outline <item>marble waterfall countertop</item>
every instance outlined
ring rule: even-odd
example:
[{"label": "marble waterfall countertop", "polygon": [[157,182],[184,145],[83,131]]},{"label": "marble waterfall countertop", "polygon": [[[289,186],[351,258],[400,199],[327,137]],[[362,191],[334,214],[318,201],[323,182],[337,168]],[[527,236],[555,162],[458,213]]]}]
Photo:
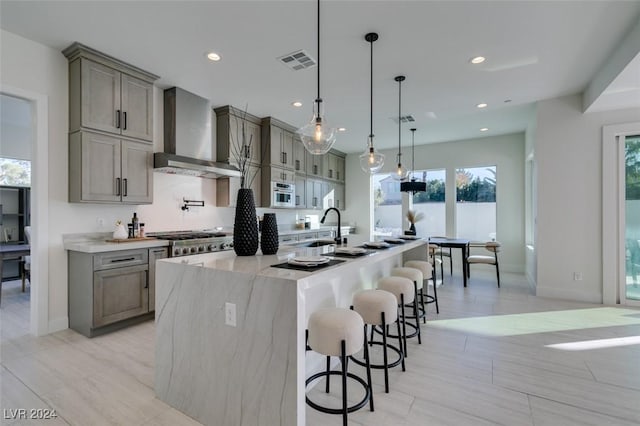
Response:
[{"label": "marble waterfall countertop", "polygon": [[[362,289],[374,288],[377,280],[408,258],[426,258],[426,240],[417,240],[374,251],[368,255],[354,258],[336,257],[344,262],[312,272],[270,267],[294,256],[324,255],[331,256],[334,246],[316,247],[282,246],[276,255],[237,256],[231,251],[164,259],[157,261],[156,298],[156,333],[155,390],[158,398],[204,424],[235,425],[305,425],[305,376],[324,367],[324,357],[310,352],[305,354],[305,332],[308,316],[320,307],[349,307],[354,293]],[[350,247],[364,243],[362,237],[350,235]]]}]

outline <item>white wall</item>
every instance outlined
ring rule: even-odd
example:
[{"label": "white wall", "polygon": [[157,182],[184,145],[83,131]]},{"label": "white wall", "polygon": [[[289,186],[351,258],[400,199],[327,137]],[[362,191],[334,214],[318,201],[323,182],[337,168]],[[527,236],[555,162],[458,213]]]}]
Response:
[{"label": "white wall", "polygon": [[[523,272],[525,262],[524,251],[525,247],[524,230],[524,156],[525,134],[520,133],[508,135],[415,146],[415,170],[437,169],[446,168],[448,173],[454,173],[455,168],[497,165],[497,232],[503,247],[501,266],[505,270]],[[369,215],[371,186],[369,176],[362,172],[359,165],[358,154],[348,154],[346,164],[347,192],[346,196],[347,208],[343,216],[346,220],[357,223],[359,233],[369,234],[372,225]],[[386,162],[381,174],[394,171],[396,150],[385,150]],[[447,187],[446,199],[452,202],[455,211],[455,187]],[[404,156],[406,161],[410,161],[410,156]]]},{"label": "white wall", "polygon": [[[640,108],[615,111],[582,114],[582,97],[575,95],[538,102],[535,144],[535,153],[537,173],[537,294],[541,296],[599,303],[602,302],[602,130],[603,125],[640,121]],[[583,281],[573,281],[573,272],[582,272]]]},{"label": "white wall", "polygon": [[19,98],[4,95],[0,95],[0,157],[27,160],[31,160],[31,146],[33,137],[32,124],[33,115],[30,102]]}]

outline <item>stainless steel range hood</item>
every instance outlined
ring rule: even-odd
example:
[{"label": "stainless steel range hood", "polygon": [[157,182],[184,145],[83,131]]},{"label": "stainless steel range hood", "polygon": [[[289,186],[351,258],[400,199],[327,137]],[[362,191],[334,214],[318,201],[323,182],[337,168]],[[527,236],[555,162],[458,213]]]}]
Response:
[{"label": "stainless steel range hood", "polygon": [[154,167],[156,171],[174,174],[180,174],[207,178],[230,177],[240,177],[240,170],[226,163],[212,161],[213,146],[212,137],[212,108],[208,100],[176,87],[164,91],[164,152],[154,153]]}]

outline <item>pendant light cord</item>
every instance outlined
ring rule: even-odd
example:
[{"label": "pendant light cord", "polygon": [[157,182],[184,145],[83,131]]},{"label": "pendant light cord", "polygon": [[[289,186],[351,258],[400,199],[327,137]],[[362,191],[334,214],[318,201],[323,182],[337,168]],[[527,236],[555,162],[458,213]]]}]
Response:
[{"label": "pendant light cord", "polygon": [[415,159],[414,148],[414,141],[415,133],[416,129],[415,128],[411,128],[413,129],[410,129],[412,133],[412,167],[411,171],[412,177],[413,179],[413,174],[415,170],[414,159]]},{"label": "pendant light cord", "polygon": [[374,137],[373,132],[373,42],[376,41],[372,39],[370,42],[370,136],[370,141],[372,145],[372,138]]},{"label": "pendant light cord", "polygon": [[397,77],[399,85],[399,95],[398,112],[398,134],[399,132],[398,144],[399,148],[398,153],[398,167],[401,167],[401,84],[404,77],[403,78]]},{"label": "pendant light cord", "polygon": [[316,102],[318,102],[318,114],[320,114],[320,108],[319,102],[321,102],[320,93],[320,0],[318,0],[317,3],[317,97]]}]

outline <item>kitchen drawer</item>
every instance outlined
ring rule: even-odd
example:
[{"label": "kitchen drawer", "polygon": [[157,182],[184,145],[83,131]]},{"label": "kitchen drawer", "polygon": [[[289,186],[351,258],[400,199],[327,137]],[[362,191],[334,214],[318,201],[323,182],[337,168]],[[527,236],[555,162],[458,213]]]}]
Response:
[{"label": "kitchen drawer", "polygon": [[280,235],[279,238],[279,243],[284,244],[290,244],[298,242],[298,236],[296,235]]},{"label": "kitchen drawer", "polygon": [[138,265],[148,265],[148,249],[137,249],[135,250],[126,250],[114,252],[109,252],[97,254],[93,256],[93,267],[94,271],[116,268],[120,268]]},{"label": "kitchen drawer", "polygon": [[310,233],[306,233],[300,234],[298,235],[298,239],[299,241],[303,241],[314,240],[318,238],[318,234],[316,232],[312,232]]},{"label": "kitchen drawer", "polygon": [[319,231],[317,234],[319,239],[326,238],[333,238],[334,232],[335,231]]}]

